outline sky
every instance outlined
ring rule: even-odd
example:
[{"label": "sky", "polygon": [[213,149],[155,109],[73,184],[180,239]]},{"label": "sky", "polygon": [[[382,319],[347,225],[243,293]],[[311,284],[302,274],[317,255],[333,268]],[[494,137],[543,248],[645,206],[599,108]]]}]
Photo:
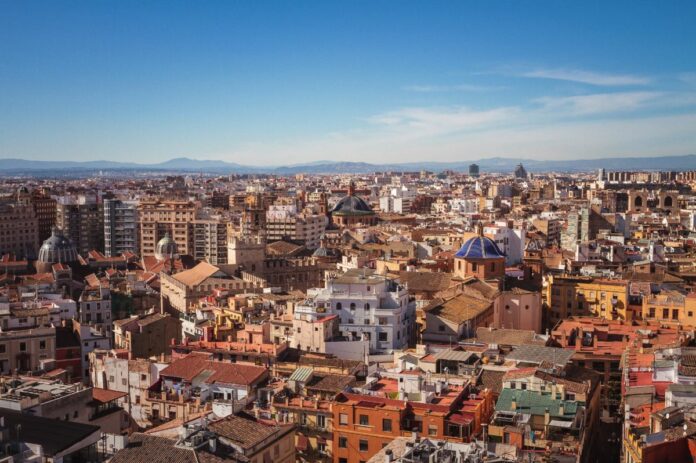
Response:
[{"label": "sky", "polygon": [[565,159],[696,154],[696,2],[690,1],[427,1],[200,1],[4,1],[0,2],[0,158],[43,160],[106,160],[154,163],[178,157],[222,160],[250,165],[284,165],[327,160],[379,162],[462,161],[493,157]]}]

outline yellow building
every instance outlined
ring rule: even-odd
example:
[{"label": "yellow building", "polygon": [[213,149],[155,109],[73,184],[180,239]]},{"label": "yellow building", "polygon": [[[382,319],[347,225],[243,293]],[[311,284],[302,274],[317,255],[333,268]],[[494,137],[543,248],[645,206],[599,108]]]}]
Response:
[{"label": "yellow building", "polygon": [[642,309],[642,318],[645,320],[657,320],[664,323],[677,323],[683,326],[696,326],[696,294],[692,295],[684,295],[677,291],[670,290],[663,291],[659,294],[647,296],[643,298]]},{"label": "yellow building", "polygon": [[628,280],[615,280],[576,276],[555,276],[551,275],[548,279],[546,298],[547,304],[547,319],[551,325],[572,316],[590,316],[601,317],[611,320],[632,320],[633,316],[628,307]]}]

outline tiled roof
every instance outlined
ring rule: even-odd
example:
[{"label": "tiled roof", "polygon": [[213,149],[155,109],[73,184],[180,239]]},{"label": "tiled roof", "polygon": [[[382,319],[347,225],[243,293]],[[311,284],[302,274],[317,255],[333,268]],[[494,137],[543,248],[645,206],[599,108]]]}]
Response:
[{"label": "tiled roof", "polygon": [[402,283],[407,284],[410,291],[443,291],[453,286],[452,277],[453,275],[449,273],[439,272],[422,272],[404,271],[399,273],[399,281]]},{"label": "tiled roof", "polygon": [[[550,394],[543,394],[526,390],[514,389],[509,389],[505,388],[501,392],[495,407],[496,411],[513,411],[511,402],[515,402],[515,411],[519,413],[528,413],[532,415],[544,415],[547,408],[551,417],[570,418],[576,415],[578,408],[577,402],[553,399]],[[560,413],[560,408],[563,404],[563,414]]]},{"label": "tiled roof", "polygon": [[127,395],[127,392],[114,391],[95,387],[92,390],[93,400],[103,403],[107,403],[112,401],[123,397]]},{"label": "tiled roof", "polygon": [[175,446],[175,442],[166,438],[145,435],[138,433],[134,433],[129,440],[129,444],[125,449],[118,451],[110,461],[113,463],[198,463],[195,452],[192,448],[184,448]]},{"label": "tiled roof", "polygon": [[275,434],[279,436],[292,429],[292,425],[287,426],[266,424],[245,415],[231,415],[220,420],[212,422],[208,425],[208,429],[222,437],[245,449],[251,448],[267,439]]},{"label": "tiled roof", "polygon": [[534,331],[530,330],[500,329],[493,329],[485,327],[478,327],[476,333],[476,340],[488,344],[518,346],[523,344],[534,343],[545,344],[545,341],[535,341],[537,335]]},{"label": "tiled roof", "polygon": [[468,239],[459,251],[455,255],[455,257],[469,259],[491,259],[504,258],[504,253],[499,248],[495,242],[489,238],[484,236],[478,236]]},{"label": "tiled roof", "polygon": [[201,262],[193,268],[174,274],[173,278],[187,286],[197,286],[221,270],[217,267],[205,262]]},{"label": "tiled roof", "polygon": [[572,349],[567,349],[534,345],[524,344],[513,350],[506,358],[511,360],[515,360],[519,362],[523,362],[540,364],[546,361],[552,365],[558,365],[563,366],[569,363],[574,353]]},{"label": "tiled roof", "polygon": [[476,317],[492,307],[492,301],[475,297],[465,294],[460,294],[446,300],[440,299],[436,299],[427,306],[423,308],[423,312],[427,312],[453,322],[460,324],[472,319]]},{"label": "tiled roof", "polygon": [[338,393],[355,383],[355,377],[351,375],[328,375],[323,377],[313,384],[307,385],[307,389],[319,391],[332,392]]},{"label": "tiled roof", "polygon": [[208,354],[192,353],[187,356],[173,362],[161,372],[161,376],[173,377],[182,379],[186,381],[191,381],[196,377],[205,371],[211,372],[210,376],[204,381],[207,383],[223,383],[245,385],[251,385],[263,377],[268,371],[265,367],[233,363],[211,361]]},{"label": "tiled roof", "polygon": [[480,378],[481,386],[490,390],[497,394],[499,394],[502,389],[502,381],[505,371],[495,370],[483,369]]}]

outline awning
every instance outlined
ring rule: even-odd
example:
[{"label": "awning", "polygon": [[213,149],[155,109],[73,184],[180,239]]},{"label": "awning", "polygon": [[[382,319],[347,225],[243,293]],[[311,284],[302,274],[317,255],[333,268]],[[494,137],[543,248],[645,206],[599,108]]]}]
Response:
[{"label": "awning", "polygon": [[302,435],[297,435],[296,442],[296,448],[301,451],[306,451],[308,448],[308,438]]},{"label": "awning", "polygon": [[549,426],[563,428],[571,428],[572,426],[572,422],[568,421],[552,420],[549,422]]}]

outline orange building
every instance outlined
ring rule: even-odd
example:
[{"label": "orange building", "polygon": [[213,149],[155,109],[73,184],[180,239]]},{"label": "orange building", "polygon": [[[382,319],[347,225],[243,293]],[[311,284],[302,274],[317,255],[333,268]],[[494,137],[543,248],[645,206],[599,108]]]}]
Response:
[{"label": "orange building", "polygon": [[480,433],[483,425],[489,421],[493,408],[493,399],[491,391],[486,390],[478,394],[468,394],[468,387],[455,386],[439,395],[430,403],[425,403],[348,393],[342,393],[337,396],[333,409],[333,463],[360,463],[368,460],[396,437],[409,437],[417,434],[434,439],[467,442]]}]

